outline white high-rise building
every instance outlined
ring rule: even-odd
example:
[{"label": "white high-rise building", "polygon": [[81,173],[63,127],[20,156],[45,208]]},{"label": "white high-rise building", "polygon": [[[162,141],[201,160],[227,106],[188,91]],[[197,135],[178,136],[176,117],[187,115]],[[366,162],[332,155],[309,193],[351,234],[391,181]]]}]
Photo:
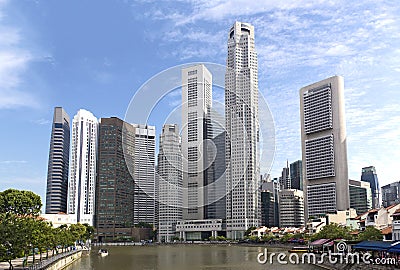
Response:
[{"label": "white high-rise building", "polygon": [[134,223],[137,224],[141,222],[147,223],[155,225],[156,223],[156,207],[155,198],[156,194],[155,185],[155,135],[156,133],[155,126],[142,125],[138,124],[131,124],[135,127],[134,160],[134,171],[133,175],[135,184],[134,189]]},{"label": "white high-rise building", "polygon": [[158,203],[159,207],[158,224],[158,239],[162,242],[171,242],[175,235],[177,221],[182,220],[182,202],[183,198],[182,187],[182,163],[181,140],[179,133],[178,125],[167,124],[163,126],[162,134],[160,136],[158,160],[158,169],[157,173],[158,179]]},{"label": "white high-rise building", "polygon": [[346,132],[345,118],[344,85],[343,77],[339,76],[334,76],[300,89],[300,105],[303,171],[306,218],[349,209],[349,185],[347,161]]},{"label": "white high-rise building", "polygon": [[182,69],[182,141],[183,169],[184,207],[183,218],[186,220],[199,220],[207,218],[206,207],[207,199],[205,189],[207,182],[207,170],[210,166],[206,148],[210,146],[210,141],[212,134],[210,119],[210,112],[212,104],[212,75],[204,65],[201,64]]},{"label": "white high-rise building", "polygon": [[96,172],[97,136],[98,138],[98,120],[91,112],[81,109],[77,113],[74,117],[72,122],[71,153],[68,192],[68,214],[73,214],[76,218],[76,222],[87,223],[93,226],[93,218],[95,210],[95,194]]},{"label": "white high-rise building", "polygon": [[279,214],[280,220],[279,218],[280,227],[295,227],[299,228],[305,226],[304,217],[304,200],[303,191],[294,189],[285,189],[279,192]]},{"label": "white high-rise building", "polygon": [[226,205],[227,237],[234,239],[243,238],[246,230],[252,226],[259,227],[261,220],[259,186],[260,182],[259,159],[259,133],[258,98],[258,70],[257,55],[254,43],[254,27],[247,23],[236,22],[229,31],[228,42],[227,66],[225,77],[225,87],[226,141],[226,170],[227,198]]}]

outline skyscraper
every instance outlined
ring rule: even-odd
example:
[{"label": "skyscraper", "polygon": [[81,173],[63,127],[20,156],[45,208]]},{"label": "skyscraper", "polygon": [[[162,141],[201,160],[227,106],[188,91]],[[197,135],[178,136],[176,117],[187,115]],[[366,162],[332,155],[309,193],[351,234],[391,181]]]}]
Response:
[{"label": "skyscraper", "polygon": [[135,128],[131,125],[116,117],[110,118],[101,118],[99,126],[98,145],[97,173],[96,188],[96,212],[96,230],[100,241],[114,240],[125,237],[131,237],[130,229],[134,224],[133,210],[134,194],[134,181],[128,167],[133,165],[134,153]]},{"label": "skyscraper", "polygon": [[279,181],[281,190],[287,189],[291,189],[291,182],[290,173],[290,169],[288,161],[287,160],[287,165],[282,170],[281,176],[279,177]]},{"label": "skyscraper", "polygon": [[341,210],[347,210],[349,207],[349,187],[347,161],[346,132],[344,101],[344,81],[342,77],[338,76],[334,76],[300,89],[301,139],[302,137],[302,153],[305,203],[307,213],[307,217],[334,212]]},{"label": "skyscraper", "polygon": [[225,125],[224,115],[219,113],[212,109],[211,112],[211,123],[212,135],[210,147],[207,150],[207,156],[210,161],[207,171],[207,186],[206,190],[207,194],[206,211],[206,219],[226,219],[226,177],[225,173],[226,169],[225,156],[225,139],[226,133],[224,129]]},{"label": "skyscraper", "polygon": [[290,176],[291,188],[294,189],[303,190],[303,180],[302,167],[302,163],[301,159],[290,164]]},{"label": "skyscraper", "polygon": [[72,133],[71,158],[69,178],[68,201],[68,214],[72,214],[76,215],[76,221],[82,223],[88,223],[89,225],[93,225],[93,218],[95,211],[95,192],[96,170],[98,121],[96,117],[91,112],[81,109],[77,113],[74,117],[72,123]]},{"label": "skyscraper", "polygon": [[207,150],[210,146],[209,141],[212,137],[210,113],[212,104],[212,75],[204,65],[197,65],[182,69],[182,139],[183,167],[184,208],[183,217],[187,220],[199,220],[207,218],[206,208],[207,198],[206,188],[209,163]]},{"label": "skyscraper", "polygon": [[353,180],[349,179],[349,186],[350,204],[350,208],[352,208],[356,210],[358,216],[366,212],[371,209],[373,209],[372,204],[372,196],[371,189],[368,183],[361,181]]},{"label": "skyscraper", "polygon": [[279,183],[277,178],[271,180],[269,175],[262,181],[261,192],[261,225],[268,227],[278,227],[279,225]]},{"label": "skyscraper", "polygon": [[373,208],[379,208],[380,206],[380,190],[379,183],[375,167],[373,166],[368,166],[370,167],[366,167],[362,168],[361,182],[362,181],[367,182],[371,185],[370,186],[372,193],[372,204]]},{"label": "skyscraper", "polygon": [[155,225],[156,206],[155,199],[156,190],[155,183],[155,126],[142,125],[138,124],[132,124],[135,129],[134,154],[134,165],[133,173],[135,185],[134,188],[134,223],[137,224],[141,222]]},{"label": "skyscraper", "polygon": [[183,178],[182,171],[182,163],[181,140],[178,127],[177,125],[165,124],[160,136],[158,160],[158,169],[157,173],[158,179],[158,202],[159,206],[158,229],[158,239],[162,242],[168,242],[172,241],[176,231],[176,225],[177,221],[182,219],[182,198],[183,200],[182,185]]},{"label": "skyscraper", "polygon": [[386,185],[381,188],[382,192],[382,206],[384,207],[388,207],[391,205],[397,204],[400,203],[400,181],[398,181]]},{"label": "skyscraper", "polygon": [[226,143],[226,162],[227,196],[226,207],[227,237],[234,239],[243,238],[246,230],[252,226],[259,227],[261,216],[259,188],[260,177],[259,164],[259,130],[258,107],[258,72],[257,55],[254,43],[254,27],[247,23],[235,22],[229,31],[228,38],[228,48],[225,79],[225,97]]},{"label": "skyscraper", "polygon": [[54,112],[51,136],[49,155],[48,168],[46,198],[46,208],[45,210],[46,214],[56,214],[60,212],[66,213],[67,211],[68,176],[69,164],[70,138],[70,118],[63,108],[59,107],[55,107]]}]

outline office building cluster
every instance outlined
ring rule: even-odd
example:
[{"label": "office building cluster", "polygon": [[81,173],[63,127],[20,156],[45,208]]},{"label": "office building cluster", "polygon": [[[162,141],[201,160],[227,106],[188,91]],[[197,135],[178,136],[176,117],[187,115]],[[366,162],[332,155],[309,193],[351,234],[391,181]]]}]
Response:
[{"label": "office building cluster", "polygon": [[111,241],[132,237],[134,226],[148,226],[157,229],[157,239],[161,242],[170,242],[176,240],[203,240],[222,236],[232,239],[242,239],[251,227],[278,227],[313,228],[312,221],[323,217],[332,219],[355,215],[361,215],[380,206],[380,194],[386,207],[399,202],[399,185],[396,183],[382,187],[381,195],[376,171],[373,166],[362,168],[361,181],[348,179],[345,114],[344,109],[344,79],[339,76],[334,76],[301,88],[299,93],[301,132],[301,159],[285,165],[279,177],[274,178],[260,173],[260,127],[258,107],[258,63],[255,42],[254,27],[247,23],[235,22],[228,32],[225,84],[225,113],[220,115],[213,107],[213,75],[202,63],[181,69],[182,89],[182,123],[165,123],[159,136],[158,153],[156,159],[156,127],[142,123],[128,123],[116,117],[98,119],[91,113],[81,108],[71,120],[63,108],[55,107],[54,113],[49,156],[46,201],[46,215],[63,213],[69,216],[69,222],[87,223],[96,227],[96,236],[99,241]]}]

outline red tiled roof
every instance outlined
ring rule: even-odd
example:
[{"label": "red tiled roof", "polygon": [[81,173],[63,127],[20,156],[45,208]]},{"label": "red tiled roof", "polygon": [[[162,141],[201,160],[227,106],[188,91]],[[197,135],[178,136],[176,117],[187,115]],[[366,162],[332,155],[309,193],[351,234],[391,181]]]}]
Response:
[{"label": "red tiled roof", "polygon": [[392,232],[392,227],[390,226],[388,227],[387,227],[381,230],[381,233],[384,235],[391,234]]}]

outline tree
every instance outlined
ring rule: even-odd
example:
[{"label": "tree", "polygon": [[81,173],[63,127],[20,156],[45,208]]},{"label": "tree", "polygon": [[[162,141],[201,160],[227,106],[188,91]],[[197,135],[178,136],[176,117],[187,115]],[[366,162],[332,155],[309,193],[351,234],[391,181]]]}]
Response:
[{"label": "tree", "polygon": [[358,240],[362,241],[367,240],[378,241],[382,241],[383,239],[383,235],[382,237],[381,231],[372,226],[367,226],[365,230],[358,235]]},{"label": "tree", "polygon": [[245,233],[244,236],[249,236],[250,235],[252,231],[256,229],[257,228],[253,226],[253,227],[248,228]]},{"label": "tree", "polygon": [[0,193],[0,213],[12,213],[17,215],[28,216],[30,215],[37,216],[39,215],[42,205],[40,196],[30,191],[26,191],[22,190],[23,191],[12,189],[8,189]]},{"label": "tree", "polygon": [[336,224],[337,223],[332,223],[325,225],[321,230],[321,231],[311,236],[311,240],[313,241],[319,239],[351,239],[350,230],[348,227]]}]

